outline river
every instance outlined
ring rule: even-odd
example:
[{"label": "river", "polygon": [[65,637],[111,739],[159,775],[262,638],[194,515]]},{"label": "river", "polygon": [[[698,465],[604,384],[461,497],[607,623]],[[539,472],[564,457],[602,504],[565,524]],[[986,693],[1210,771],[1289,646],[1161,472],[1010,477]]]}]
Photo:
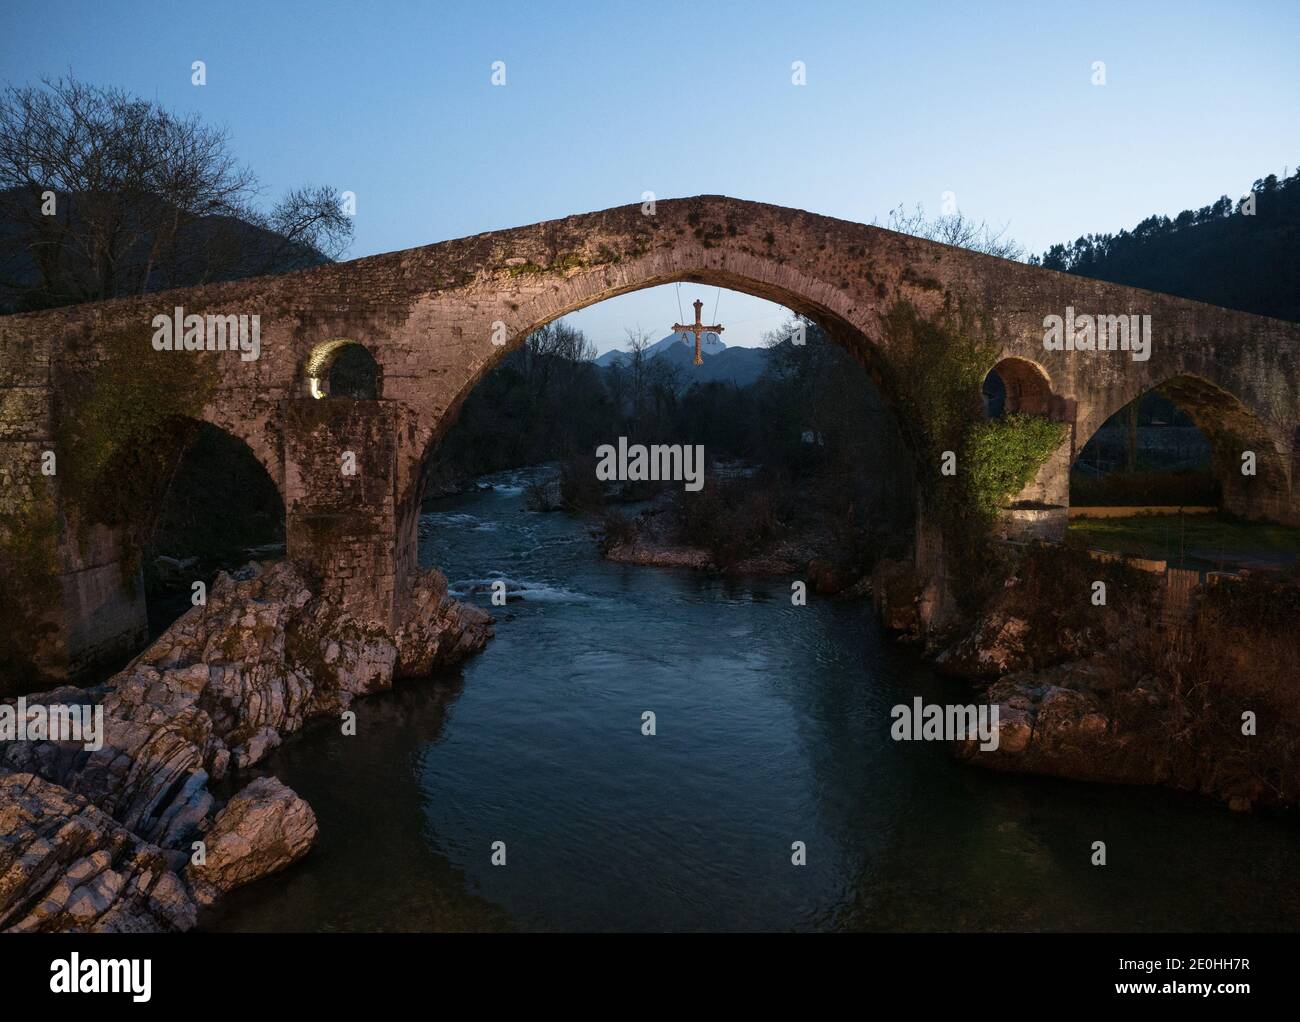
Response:
[{"label": "river", "polygon": [[[316,723],[260,764],[311,802],[321,824],[318,844],[301,864],[231,895],[201,922],[205,929],[277,931],[358,930],[1293,930],[1300,915],[1299,829],[1294,820],[1234,814],[1186,795],[993,774],[953,762],[941,743],[891,741],[889,708],[920,695],[928,701],[970,701],[964,686],[934,676],[915,653],[890,644],[864,604],[811,597],[807,607],[792,607],[788,579],[718,578],[685,571],[616,565],[601,560],[589,524],[563,514],[530,513],[523,498],[528,472],[490,477],[494,489],[445,499],[422,520],[422,561],[443,567],[456,592],[487,607],[491,580],[503,579],[512,595],[487,649],[454,674],[412,683],[357,703],[359,735],[345,738],[334,723]],[[1094,841],[1106,842],[1108,865],[1090,864]],[[804,842],[807,865],[792,865],[792,843]],[[506,865],[492,865],[493,842],[504,842]],[[656,735],[641,733],[645,711],[655,713]]]}]

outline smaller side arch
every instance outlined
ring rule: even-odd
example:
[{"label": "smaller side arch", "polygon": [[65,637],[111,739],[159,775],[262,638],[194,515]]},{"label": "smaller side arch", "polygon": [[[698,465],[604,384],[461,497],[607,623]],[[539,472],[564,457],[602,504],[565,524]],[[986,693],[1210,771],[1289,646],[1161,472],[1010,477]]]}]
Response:
[{"label": "smaller side arch", "polygon": [[1025,357],[1004,355],[987,371],[982,388],[985,419],[997,419],[1008,415],[1031,416],[1066,423],[1068,427],[1059,445],[1040,465],[1034,475],[1019,492],[1012,495],[1000,513],[996,529],[1000,536],[1010,539],[1031,538],[1055,542],[1063,540],[1068,523],[1069,477],[1073,440],[1074,402],[1054,393],[1051,375],[1042,365]]},{"label": "smaller side arch", "polygon": [[366,346],[349,338],[335,338],[315,344],[304,363],[302,374],[303,396],[315,398],[342,398],[377,400],[382,397],[382,366]]},{"label": "smaller side arch", "polygon": [[1002,414],[1019,414],[1038,415],[1055,419],[1064,419],[1065,403],[1054,395],[1050,376],[1044,367],[1028,359],[1017,356],[1007,356],[999,360],[986,375],[983,391],[986,415],[994,418]]}]

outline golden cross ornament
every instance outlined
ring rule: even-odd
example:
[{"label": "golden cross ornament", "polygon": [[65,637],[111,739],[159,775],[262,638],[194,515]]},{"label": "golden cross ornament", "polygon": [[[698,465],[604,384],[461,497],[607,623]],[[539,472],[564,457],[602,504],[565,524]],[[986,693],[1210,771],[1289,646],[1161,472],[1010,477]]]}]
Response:
[{"label": "golden cross ornament", "polygon": [[703,333],[709,332],[720,334],[724,328],[720,325],[703,325],[701,321],[702,300],[696,299],[693,304],[695,311],[695,320],[694,324],[687,325],[676,323],[673,327],[674,332],[686,333],[691,331],[695,336],[695,352],[694,365],[703,365],[701,350],[701,337]]}]

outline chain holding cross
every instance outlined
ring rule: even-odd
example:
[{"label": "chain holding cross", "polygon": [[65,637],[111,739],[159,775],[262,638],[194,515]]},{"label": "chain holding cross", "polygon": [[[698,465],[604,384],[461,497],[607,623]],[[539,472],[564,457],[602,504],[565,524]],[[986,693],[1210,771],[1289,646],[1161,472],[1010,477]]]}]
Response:
[{"label": "chain holding cross", "polygon": [[673,327],[674,332],[686,333],[691,331],[695,335],[695,352],[694,365],[703,365],[701,350],[701,335],[707,332],[719,334],[725,329],[720,325],[702,325],[701,314],[703,304],[702,300],[696,299],[693,304],[695,309],[695,324],[686,325],[676,322]]}]

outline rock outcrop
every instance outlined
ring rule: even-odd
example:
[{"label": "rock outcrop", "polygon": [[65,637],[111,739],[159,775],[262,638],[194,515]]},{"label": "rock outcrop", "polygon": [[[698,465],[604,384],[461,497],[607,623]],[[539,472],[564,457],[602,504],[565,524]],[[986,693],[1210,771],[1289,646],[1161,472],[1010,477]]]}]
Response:
[{"label": "rock outcrop", "polygon": [[[17,741],[0,743],[0,926],[54,929],[185,929],[194,924],[193,902],[209,903],[222,892],[282,868],[307,853],[317,829],[310,807],[280,783],[266,777],[250,784],[219,812],[208,783],[253,765],[312,718],[340,714],[358,696],[390,689],[395,676],[421,674],[453,663],[481,649],[492,633],[489,615],[448,598],[445,579],[437,572],[426,572],[415,586],[407,618],[395,636],[357,620],[318,596],[290,564],[285,562],[219,574],[204,606],[193,607],[118,675],[94,689],[63,688],[26,697],[27,704],[94,704],[103,711],[102,747],[90,751],[77,742]],[[105,876],[81,898],[71,897],[87,883],[63,889],[89,868],[77,864],[101,851],[93,877]],[[195,839],[206,844],[206,863],[180,876]]]},{"label": "rock outcrop", "polygon": [[994,612],[983,617],[970,632],[956,643],[940,652],[935,659],[936,667],[949,674],[967,678],[988,680],[1031,666],[1026,646],[1026,639],[1030,631],[1030,623],[1024,619],[1010,614]]},{"label": "rock outcrop", "polygon": [[26,772],[0,776],[0,927],[13,932],[60,931],[128,932],[186,930],[196,922],[196,902],[174,869],[177,856],[139,838],[83,797]]},{"label": "rock outcrop", "polygon": [[270,776],[251,782],[222,809],[204,836],[204,855],[201,863],[191,862],[184,872],[196,899],[202,904],[211,904],[221,894],[284,868],[304,856],[313,844],[317,833],[316,818],[310,806],[285,785]]},{"label": "rock outcrop", "polygon": [[437,570],[426,570],[419,575],[412,586],[406,619],[396,636],[397,658],[396,677],[418,677],[426,675],[437,669],[457,663],[481,649],[491,635],[491,616],[478,608],[458,602],[449,596],[446,578]]},{"label": "rock outcrop", "polygon": [[675,567],[703,570],[712,567],[712,557],[707,551],[697,548],[660,543],[654,540],[638,537],[630,541],[613,544],[605,553],[605,558],[613,562],[642,566]]},{"label": "rock outcrop", "polygon": [[1087,781],[1134,784],[1170,783],[1172,764],[1153,752],[1153,741],[1132,723],[1146,716],[1158,716],[1164,707],[1158,694],[1127,679],[1121,666],[1109,658],[1099,656],[1042,670],[1011,673],[989,686],[987,700],[998,707],[999,741],[997,750],[980,750],[976,742],[958,742],[958,757],[995,769],[1039,773]]},{"label": "rock outcrop", "polygon": [[996,770],[1038,774],[1099,783],[1165,786],[1199,793],[1239,811],[1261,804],[1287,804],[1282,788],[1268,784],[1269,759],[1253,760],[1243,754],[1252,739],[1243,737],[1239,725],[1205,733],[1203,743],[1185,740],[1196,722],[1190,719],[1188,707],[1172,700],[1153,678],[1133,676],[1131,662],[1121,655],[1100,654],[1041,670],[1012,673],[990,685],[986,699],[998,707],[998,749],[982,751],[976,742],[956,742],[955,753],[963,761]]}]

